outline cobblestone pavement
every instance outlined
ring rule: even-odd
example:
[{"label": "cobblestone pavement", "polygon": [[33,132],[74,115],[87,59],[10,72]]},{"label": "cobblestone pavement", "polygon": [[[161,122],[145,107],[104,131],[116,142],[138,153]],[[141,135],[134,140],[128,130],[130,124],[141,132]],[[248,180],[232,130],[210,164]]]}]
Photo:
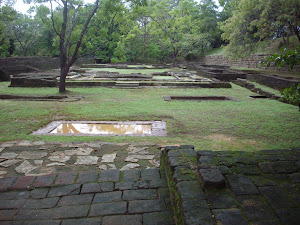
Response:
[{"label": "cobblestone pavement", "polygon": [[165,165],[170,187],[171,198],[175,207],[175,212],[177,224],[205,224],[242,225],[246,224],[255,225],[295,225],[300,223],[300,149],[284,150],[276,150],[251,152],[209,151],[195,151],[192,146],[181,146],[179,147],[166,147],[163,152],[163,164]]},{"label": "cobblestone pavement", "polygon": [[149,143],[127,144],[129,143],[118,144],[98,142],[84,143],[54,143],[36,142],[22,141],[20,142],[8,142],[0,144],[0,177],[8,177],[21,175],[32,176],[37,176],[61,172],[73,171],[92,170],[96,171],[114,169],[126,170],[136,168],[158,168],[159,166],[160,148],[154,144]]},{"label": "cobblestone pavement", "polygon": [[157,169],[146,169],[140,170],[136,169],[123,171],[113,169],[100,172],[95,171],[69,172],[39,176],[38,177],[30,176],[8,177],[0,179],[0,224],[35,224],[52,225],[59,224],[63,225],[72,224],[85,224],[92,225],[96,224],[111,225],[136,225],[173,224],[173,215],[166,178],[164,173]]}]

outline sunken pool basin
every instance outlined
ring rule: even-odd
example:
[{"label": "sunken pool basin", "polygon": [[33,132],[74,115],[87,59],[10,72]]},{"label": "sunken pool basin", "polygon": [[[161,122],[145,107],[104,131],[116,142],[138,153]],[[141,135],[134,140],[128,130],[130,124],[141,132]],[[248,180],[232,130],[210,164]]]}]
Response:
[{"label": "sunken pool basin", "polygon": [[166,125],[164,121],[54,121],[46,127],[32,133],[32,135],[55,135],[78,136],[166,136],[167,134]]},{"label": "sunken pool basin", "polygon": [[175,100],[188,101],[238,101],[238,100],[230,96],[177,96],[171,95],[173,96],[163,96],[164,101],[171,101]]}]

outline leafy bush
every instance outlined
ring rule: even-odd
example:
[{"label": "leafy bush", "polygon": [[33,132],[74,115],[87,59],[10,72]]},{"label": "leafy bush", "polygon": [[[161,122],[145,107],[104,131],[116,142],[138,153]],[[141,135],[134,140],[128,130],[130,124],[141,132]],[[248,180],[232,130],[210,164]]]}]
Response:
[{"label": "leafy bush", "polygon": [[281,68],[285,67],[285,68],[289,69],[293,69],[295,65],[296,66],[300,64],[300,45],[295,48],[296,49],[290,50],[288,50],[284,49],[282,53],[277,53],[267,57],[266,58],[264,61],[260,62],[260,66],[264,66],[265,64],[268,68],[271,64],[272,63],[274,63],[276,67]]},{"label": "leafy bush", "polygon": [[299,82],[298,86],[294,86],[294,85],[289,88],[284,89],[281,93],[281,100],[285,100],[292,104],[297,105],[299,106],[299,110],[300,112],[300,84]]}]

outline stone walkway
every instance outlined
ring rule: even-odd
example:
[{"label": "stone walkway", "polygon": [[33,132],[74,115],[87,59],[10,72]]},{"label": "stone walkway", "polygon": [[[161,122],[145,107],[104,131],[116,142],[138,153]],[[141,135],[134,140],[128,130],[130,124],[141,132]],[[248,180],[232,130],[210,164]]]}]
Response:
[{"label": "stone walkway", "polygon": [[[298,225],[300,220],[300,147],[288,150],[265,150],[252,152],[232,151],[197,151],[190,145],[159,147],[150,143],[136,144],[80,143],[11,142],[2,144],[0,148],[1,170],[3,178],[0,179],[0,224],[72,224],[133,225],[137,224],[150,225],[158,224],[213,225]],[[125,167],[130,163],[138,163],[140,169]],[[159,165],[158,160],[161,162],[160,169],[154,167]],[[60,165],[49,165],[52,163],[60,163]]]},{"label": "stone walkway", "polygon": [[295,225],[299,224],[300,218],[300,149],[284,150],[265,150],[253,152],[229,151],[195,151],[193,146],[182,146],[178,147],[166,147],[163,152],[163,165],[165,165],[169,182],[172,200],[174,205],[177,224],[195,225],[200,224],[244,225],[248,224],[253,225]]},{"label": "stone walkway", "polygon": [[164,172],[157,169],[130,170],[122,171],[114,169],[102,171],[100,175],[98,171],[68,172],[55,174],[51,174],[37,177],[31,176],[8,177],[0,179],[0,224],[21,224],[66,225],[85,224],[92,225],[96,224],[111,225],[149,225],[160,224],[169,225],[174,224],[173,219],[173,215],[166,178]]},{"label": "stone walkway", "polygon": [[99,142],[83,143],[55,143],[35,142],[23,141],[21,142],[7,142],[0,145],[0,177],[8,177],[20,175],[33,176],[37,176],[61,172],[73,171],[92,170],[98,171],[100,170],[115,169],[126,170],[136,168],[158,168],[159,166],[160,148],[154,144],[148,143],[130,144],[126,143],[122,144],[116,144]]}]

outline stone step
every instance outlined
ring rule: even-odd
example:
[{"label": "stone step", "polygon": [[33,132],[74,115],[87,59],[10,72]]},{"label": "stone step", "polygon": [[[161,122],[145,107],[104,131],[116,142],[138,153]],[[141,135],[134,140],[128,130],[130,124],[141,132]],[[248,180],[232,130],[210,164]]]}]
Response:
[{"label": "stone step", "polygon": [[122,82],[118,82],[115,84],[115,88],[140,88],[139,83],[135,82],[136,83],[128,83]]}]

